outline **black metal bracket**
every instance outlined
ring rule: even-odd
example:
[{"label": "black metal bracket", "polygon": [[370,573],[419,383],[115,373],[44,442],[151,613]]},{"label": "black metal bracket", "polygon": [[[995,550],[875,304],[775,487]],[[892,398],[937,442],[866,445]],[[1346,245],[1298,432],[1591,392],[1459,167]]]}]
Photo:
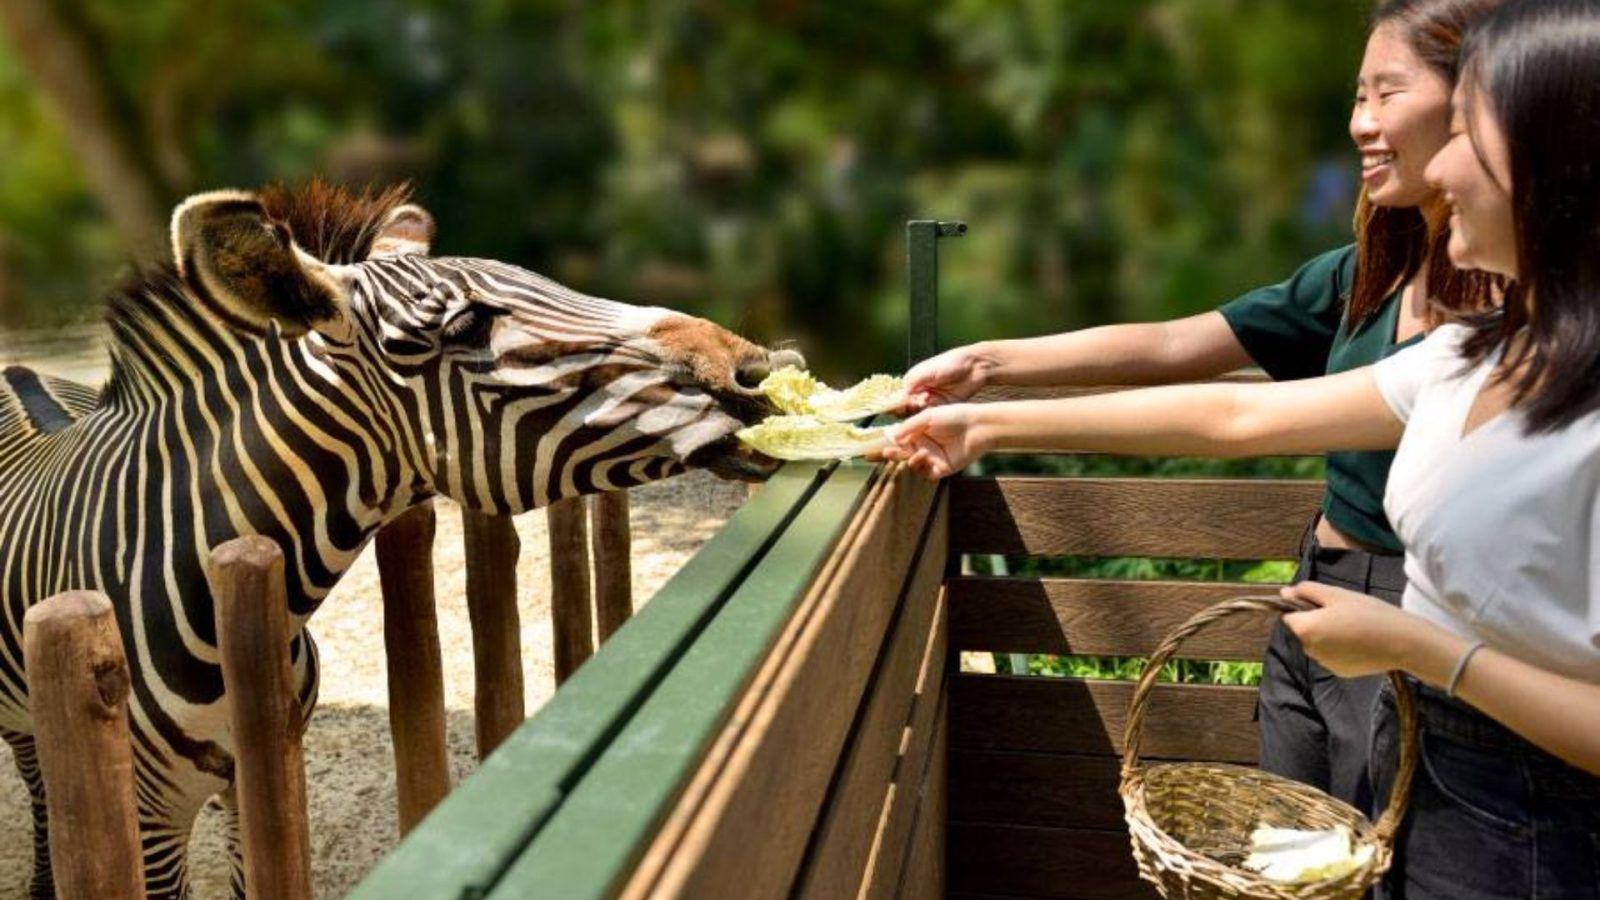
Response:
[{"label": "black metal bracket", "polygon": [[963,236],[967,230],[967,223],[958,221],[912,220],[906,224],[908,281],[909,285],[908,367],[936,354],[939,348],[938,327],[938,242],[940,238]]}]

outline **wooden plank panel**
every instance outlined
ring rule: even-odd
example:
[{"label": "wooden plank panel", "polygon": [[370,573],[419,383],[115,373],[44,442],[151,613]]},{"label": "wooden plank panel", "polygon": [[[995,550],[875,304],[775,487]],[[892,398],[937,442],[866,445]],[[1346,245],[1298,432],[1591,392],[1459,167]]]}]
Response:
[{"label": "wooden plank panel", "polygon": [[[934,503],[944,492],[903,469],[890,469],[883,489],[867,500],[855,520],[860,529],[839,542],[825,569],[778,636],[744,695],[757,700],[753,707],[741,702],[699,769],[718,773],[700,797],[687,796],[662,830],[623,895],[776,897],[789,891],[897,603],[920,548],[942,557],[943,540],[931,540]],[[655,859],[664,863],[658,874],[649,871]]]},{"label": "wooden plank panel", "polygon": [[1123,827],[1123,807],[1118,791],[1120,779],[1120,760],[1111,756],[1041,754],[1003,751],[953,750],[950,759],[950,818],[971,822],[1117,830]]},{"label": "wooden plank panel", "polygon": [[1128,836],[1123,832],[981,824],[952,821],[949,827],[949,882],[950,890],[1084,900],[1153,900],[1159,896],[1153,888],[1139,879]]},{"label": "wooden plank panel", "polygon": [[[951,682],[951,747],[975,749],[1003,749],[1075,754],[1120,754],[1127,711],[1133,692],[1133,683],[1062,678],[959,674]],[[1145,725],[1143,755],[1152,758],[1252,763],[1256,762],[1255,688],[1164,684],[1155,687]]]},{"label": "wooden plank panel", "polygon": [[604,662],[580,671],[532,718],[525,722],[392,853],[349,895],[349,900],[384,900],[401,896],[456,897],[470,890],[486,891],[563,799],[565,789],[635,710],[639,701],[679,659],[689,641],[747,575],[753,560],[759,559],[802,510],[828,471],[816,464],[790,464],[769,480],[763,492],[739,509],[719,531],[599,653]]},{"label": "wooden plank panel", "polygon": [[[557,809],[487,893],[489,900],[535,897],[581,900],[613,896],[652,839],[662,819],[727,725],[739,697],[760,670],[817,583],[838,564],[836,548],[853,546],[848,535],[885,483],[881,466],[839,465],[830,474],[761,559],[747,571],[733,593],[587,769],[567,791]],[[651,602],[607,646],[620,642],[656,605]],[[771,489],[770,485],[751,502],[759,503]]]},{"label": "wooden plank panel", "polygon": [[945,895],[947,878],[946,860],[948,817],[948,764],[946,720],[942,715],[935,730],[925,774],[921,782],[913,829],[900,875],[900,882],[896,896],[902,900],[935,900]]},{"label": "wooden plank panel", "polygon": [[[927,718],[924,708],[938,701],[918,691],[937,684],[947,658],[947,636],[944,593],[942,587],[944,554],[925,554],[911,582],[891,639],[881,657],[867,700],[855,726],[811,842],[795,893],[800,897],[833,898],[853,895],[859,886],[901,755],[902,734],[917,715]],[[944,525],[942,504],[929,541],[942,541],[939,531]]]},{"label": "wooden plank panel", "polygon": [[1305,480],[1223,479],[1068,478],[1030,477],[962,478],[951,480],[952,553],[1184,557],[1226,559],[1295,558],[1305,525],[1318,508],[1323,490],[1320,482]]},{"label": "wooden plank panel", "polygon": [[869,900],[885,900],[898,894],[915,827],[920,819],[918,786],[941,785],[945,781],[949,720],[947,688],[949,681],[942,666],[931,674],[932,682],[919,686],[919,694],[931,702],[919,703],[918,714],[904,733],[901,758],[888,794],[877,834],[873,837],[871,854],[855,896]]},{"label": "wooden plank panel", "polygon": [[[1268,585],[1218,582],[1130,581],[1078,579],[1037,579],[971,576],[952,579],[949,585],[951,643],[956,649],[993,652],[1128,656],[1149,656],[1169,632],[1196,613],[1216,603],[1246,595],[1272,593],[1275,589]],[[1179,658],[1261,660],[1274,617],[1262,616],[1231,616],[1196,634],[1179,648]]]}]

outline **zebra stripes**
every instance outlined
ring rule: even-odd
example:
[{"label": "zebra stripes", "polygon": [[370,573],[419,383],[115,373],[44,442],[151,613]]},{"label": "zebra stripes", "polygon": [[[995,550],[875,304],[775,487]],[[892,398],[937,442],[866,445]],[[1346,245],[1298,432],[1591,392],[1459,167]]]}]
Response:
[{"label": "zebra stripes", "polygon": [[[768,411],[750,386],[776,356],[704,321],[586,296],[514,266],[486,260],[424,256],[431,220],[397,194],[354,197],[316,186],[306,191],[194,198],[174,215],[178,268],[159,268],[113,294],[108,314],[113,375],[101,391],[10,368],[0,380],[0,726],[34,798],[40,848],[44,846],[42,794],[30,732],[20,647],[25,608],[63,589],[95,589],[112,597],[129,662],[137,802],[150,896],[184,897],[188,832],[200,807],[215,794],[231,805],[232,748],[204,562],[210,548],[242,534],[266,534],[283,548],[290,613],[301,627],[383,523],[423,499],[441,493],[476,509],[513,514],[581,493],[628,487],[702,465],[732,476],[757,476],[772,463],[737,451],[730,432]],[[290,647],[302,703],[309,714],[319,678],[315,646],[302,628]],[[35,873],[33,896],[51,897],[47,867]]]}]

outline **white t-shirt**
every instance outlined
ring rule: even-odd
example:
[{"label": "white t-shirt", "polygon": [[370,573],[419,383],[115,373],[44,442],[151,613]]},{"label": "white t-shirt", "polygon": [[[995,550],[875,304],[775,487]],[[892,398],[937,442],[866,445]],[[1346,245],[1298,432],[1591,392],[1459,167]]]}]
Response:
[{"label": "white t-shirt", "polygon": [[1512,407],[1461,436],[1470,409],[1501,354],[1499,350],[1469,370],[1457,351],[1468,329],[1450,324],[1436,329],[1427,339],[1374,365],[1377,387],[1396,416],[1406,424],[1389,476],[1383,505],[1406,550],[1403,608],[1464,637],[1478,640],[1531,664],[1584,681],[1600,683],[1600,422],[1600,414],[1586,415],[1560,431],[1530,436],[1523,433],[1524,415]]}]

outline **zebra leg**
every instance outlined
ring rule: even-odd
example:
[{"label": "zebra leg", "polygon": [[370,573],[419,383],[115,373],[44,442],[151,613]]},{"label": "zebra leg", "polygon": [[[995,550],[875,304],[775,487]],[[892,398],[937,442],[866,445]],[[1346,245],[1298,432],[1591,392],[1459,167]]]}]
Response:
[{"label": "zebra leg", "polygon": [[16,766],[30,794],[33,827],[34,861],[28,892],[29,900],[54,900],[55,892],[49,850],[48,818],[43,777],[39,766],[34,737],[30,734],[0,729],[0,736],[11,746]]},{"label": "zebra leg", "polygon": [[143,852],[147,897],[151,900],[190,900],[190,891],[188,877],[188,847],[193,815],[181,822],[166,819],[150,820],[141,815],[140,829]]},{"label": "zebra leg", "polygon": [[[136,758],[135,774],[139,789],[139,827],[142,844],[147,896],[153,900],[187,900],[191,895],[189,864],[190,842],[197,816],[210,799],[229,789],[232,780],[225,774],[231,763],[220,749],[212,746],[218,758],[203,760],[203,766],[182,757]],[[231,820],[231,810],[224,806],[225,820]]]}]

